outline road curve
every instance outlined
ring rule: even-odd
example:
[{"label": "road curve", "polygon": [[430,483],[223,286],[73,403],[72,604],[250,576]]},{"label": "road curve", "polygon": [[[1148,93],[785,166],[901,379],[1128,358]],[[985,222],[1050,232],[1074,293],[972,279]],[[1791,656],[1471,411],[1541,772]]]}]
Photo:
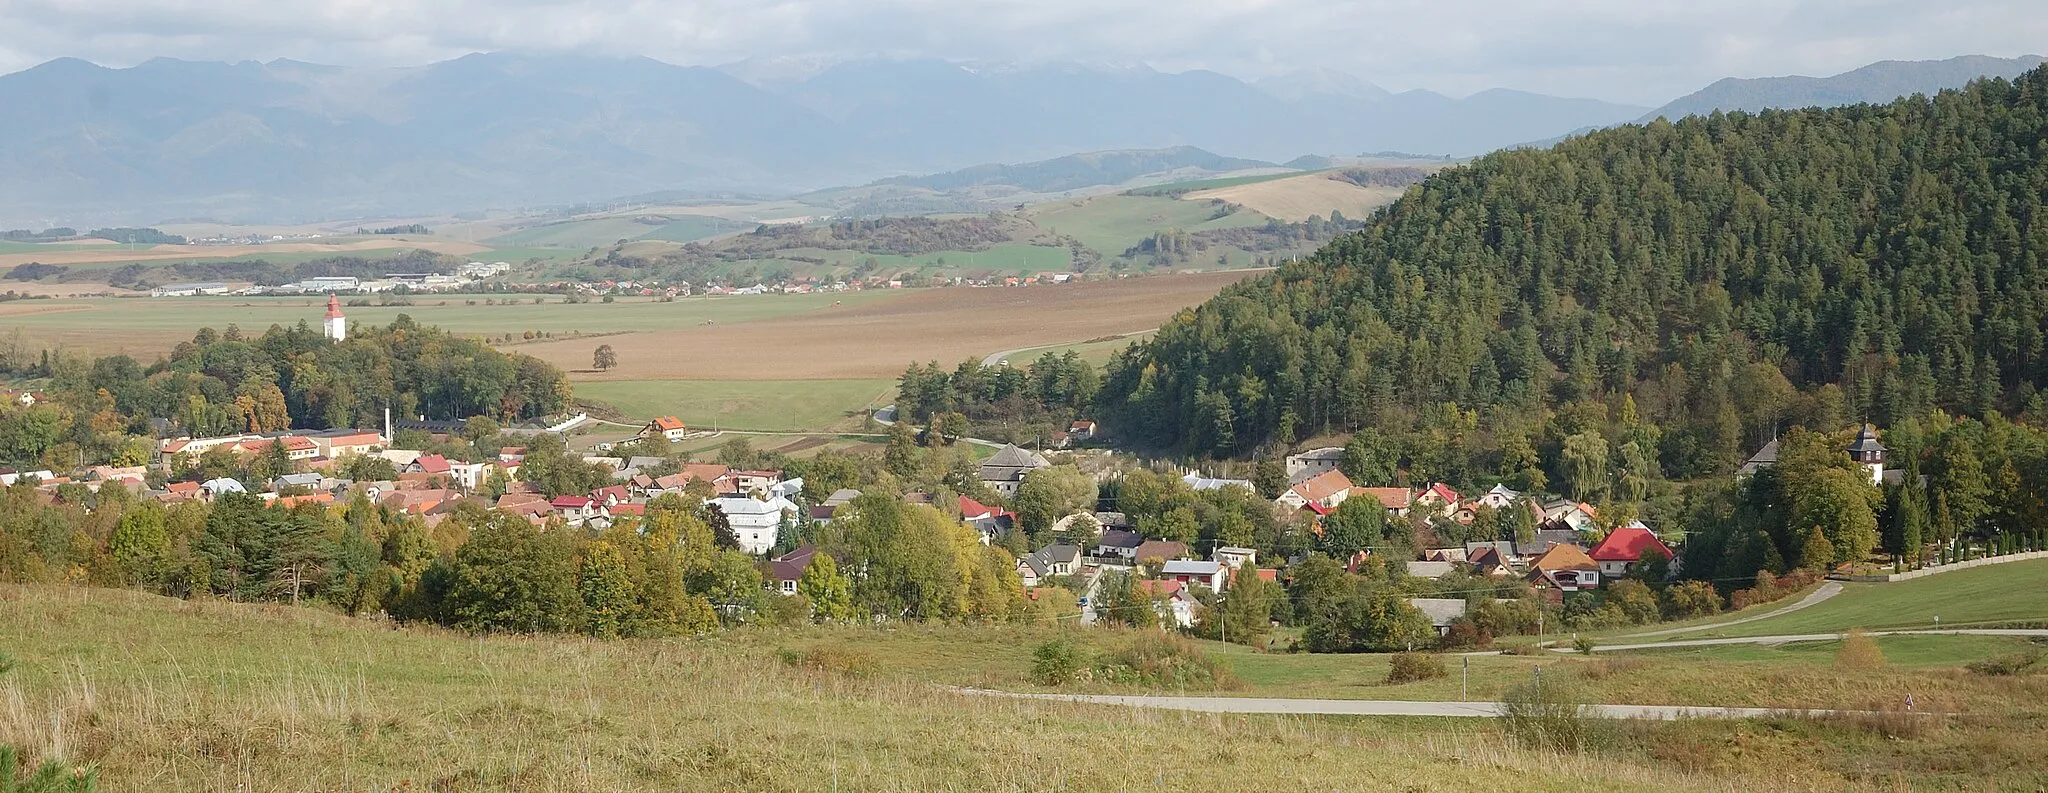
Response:
[{"label": "road curve", "polygon": [[1844,589],[1840,583],[1829,581],[1794,604],[1766,613],[1727,621],[1695,626],[1629,634],[1618,638],[1630,639],[1696,632],[1723,628],[1772,618],[1811,607],[1839,595]]},{"label": "road curve", "polygon": [[[961,694],[1215,713],[1488,718],[1502,716],[1503,703],[1487,702],[1310,699],[1173,696],[1102,695],[1006,692],[982,689],[957,689]],[[1817,715],[1842,715],[1860,711],[1644,705],[1596,705],[1582,706],[1590,716],[1617,719],[1671,720],[1693,718],[1757,718],[1791,713]]]},{"label": "road curve", "polygon": [[[1003,360],[1018,356],[1024,353],[1040,350],[1071,346],[1085,342],[1060,342],[1001,351],[985,356],[981,361],[982,367],[993,367]],[[1149,329],[1108,335],[1121,339],[1156,332],[1158,328]]]}]

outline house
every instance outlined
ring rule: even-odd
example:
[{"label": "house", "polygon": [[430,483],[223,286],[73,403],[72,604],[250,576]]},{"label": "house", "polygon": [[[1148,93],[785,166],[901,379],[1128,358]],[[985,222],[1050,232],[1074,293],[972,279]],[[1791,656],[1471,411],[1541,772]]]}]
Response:
[{"label": "house", "polygon": [[1482,545],[1478,548],[1468,552],[1468,563],[1473,574],[1493,578],[1505,577],[1511,573],[1506,556],[1498,549],[1499,543]]},{"label": "house", "polygon": [[1414,506],[1423,509],[1426,514],[1448,517],[1452,516],[1457,510],[1459,499],[1458,493],[1439,481],[1432,484],[1414,498]]},{"label": "house", "polygon": [[1326,510],[1334,509],[1347,499],[1354,489],[1352,483],[1341,471],[1330,470],[1304,480],[1292,487],[1275,501],[1290,509],[1299,509],[1313,505]]},{"label": "house", "polygon": [[1587,555],[1598,564],[1601,574],[1610,578],[1622,576],[1647,553],[1659,555],[1668,560],[1674,556],[1671,550],[1639,521],[1632,521],[1626,526],[1618,528],[1611,532]]},{"label": "house", "polygon": [[1077,546],[1054,543],[1017,559],[1017,570],[1025,586],[1035,586],[1047,578],[1071,575],[1080,570],[1080,550]]},{"label": "house", "polygon": [[963,522],[976,529],[980,534],[984,544],[992,544],[994,537],[1014,525],[1016,516],[1013,512],[985,505],[974,499],[962,495],[957,500]]},{"label": "house", "polygon": [[785,514],[794,515],[800,507],[786,499],[778,497],[764,501],[742,497],[722,497],[709,500],[705,503],[717,506],[724,514],[742,550],[753,555],[764,554],[775,545]]},{"label": "house", "polygon": [[1193,627],[1199,603],[1188,590],[1186,583],[1174,580],[1143,580],[1138,582],[1139,591],[1153,598],[1161,617],[1180,629]]},{"label": "house", "polygon": [[1526,578],[1534,587],[1556,593],[1574,592],[1599,588],[1601,575],[1598,564],[1575,545],[1558,544],[1552,546],[1530,561],[1530,571]]},{"label": "house", "polygon": [[1119,512],[1099,512],[1093,513],[1098,522],[1104,530],[1116,529],[1127,530],[1133,528],[1133,523],[1125,513]]},{"label": "house", "polygon": [[1356,489],[1356,495],[1369,495],[1377,499],[1384,508],[1397,517],[1406,517],[1410,512],[1414,504],[1413,493],[1405,488],[1395,487],[1365,487]]},{"label": "house", "polygon": [[1555,545],[1570,545],[1576,547],[1581,546],[1581,535],[1577,530],[1566,528],[1560,529],[1540,529],[1536,531],[1532,540],[1528,542],[1515,541],[1512,546],[1513,555],[1526,559],[1536,557]]},{"label": "house", "polygon": [[1075,442],[1085,442],[1096,437],[1098,433],[1098,423],[1092,420],[1076,420],[1070,424],[1067,433],[1070,439]]},{"label": "house", "polygon": [[1141,535],[1134,531],[1104,528],[1097,543],[1097,552],[1099,556],[1114,557],[1134,562],[1137,549],[1145,542]]},{"label": "house", "polygon": [[200,482],[173,482],[166,485],[165,500],[187,500],[198,498],[202,492]]},{"label": "house", "polygon": [[1338,470],[1344,451],[1341,447],[1323,447],[1305,451],[1285,458],[1285,470],[1290,484],[1296,484],[1324,473]]},{"label": "house", "polygon": [[771,497],[781,497],[793,501],[800,500],[805,485],[804,480],[800,477],[775,482],[767,487],[767,494]]},{"label": "house", "polygon": [[1406,574],[1411,577],[1433,579],[1450,574],[1458,564],[1450,561],[1408,561],[1406,565]]},{"label": "house", "polygon": [[1489,507],[1495,510],[1505,510],[1522,499],[1522,494],[1501,484],[1496,484],[1493,488],[1476,500],[1477,504]]},{"label": "house", "polygon": [[451,472],[451,463],[444,456],[437,454],[421,454],[408,465],[401,469],[401,473],[422,473],[434,476],[449,476]]},{"label": "house", "polygon": [[1189,548],[1185,543],[1176,541],[1150,540],[1139,545],[1132,551],[1132,558],[1141,564],[1149,560],[1167,561],[1185,558],[1189,555]]},{"label": "house", "polygon": [[609,527],[610,514],[606,505],[588,496],[560,496],[548,502],[548,506],[571,527],[580,527],[588,525],[597,528]]},{"label": "house", "polygon": [[1453,621],[1464,616],[1466,612],[1467,601],[1463,599],[1445,598],[1411,598],[1406,601],[1427,617],[1440,636],[1445,635]]},{"label": "house", "polygon": [[775,558],[766,563],[763,577],[765,585],[772,590],[784,595],[793,595],[797,593],[797,585],[804,571],[819,550],[813,546],[807,544]]},{"label": "house", "polygon": [[336,434],[321,434],[312,436],[313,443],[317,444],[319,455],[332,459],[369,453],[387,444],[387,440],[379,432],[358,430]]},{"label": "house", "polygon": [[1043,456],[1012,444],[1005,446],[981,464],[979,474],[981,481],[991,489],[1007,498],[1015,496],[1019,485],[1026,474],[1034,470],[1051,465]]},{"label": "house", "polygon": [[1598,529],[1597,510],[1589,504],[1564,500],[1558,500],[1545,503],[1543,522],[1553,529],[1566,528],[1581,532],[1589,532]]},{"label": "house", "polygon": [[769,490],[783,481],[783,472],[778,470],[732,470],[731,474],[734,485],[739,493],[746,494],[759,493],[773,495]]},{"label": "house", "polygon": [[267,454],[273,445],[281,446],[287,459],[295,461],[306,460],[319,456],[318,445],[308,438],[294,435],[285,435],[273,438],[255,437],[239,441],[229,448],[233,451],[246,455]]},{"label": "house", "polygon": [[1216,548],[1212,553],[1212,560],[1220,563],[1233,571],[1248,563],[1256,565],[1257,553],[1256,549],[1228,546]]},{"label": "house", "polygon": [[597,501],[607,508],[615,508],[621,504],[628,503],[631,499],[631,493],[623,485],[611,485],[596,489],[590,494],[591,498]]},{"label": "house", "polygon": [[1183,483],[1191,489],[1199,492],[1220,490],[1227,487],[1241,487],[1249,491],[1256,489],[1249,480],[1204,477],[1196,473],[1191,472],[1182,478]]},{"label": "house", "polygon": [[1774,466],[1778,461],[1780,453],[1780,442],[1777,438],[1773,438],[1762,447],[1738,468],[1737,478],[1745,478],[1764,468]]},{"label": "house", "polygon": [[228,493],[247,493],[246,489],[241,482],[232,478],[223,477],[208,480],[200,484],[200,488],[208,498],[215,498]]},{"label": "house", "polygon": [[450,461],[448,474],[452,482],[463,489],[475,491],[486,483],[494,466],[489,463],[469,463]]},{"label": "house", "polygon": [[679,419],[673,416],[662,416],[652,420],[640,430],[636,437],[643,439],[658,436],[670,441],[681,441],[687,433],[686,425]]},{"label": "house", "polygon": [[1176,581],[1190,585],[1199,584],[1207,587],[1214,591],[1222,591],[1226,581],[1226,569],[1221,563],[1215,561],[1182,559],[1169,561],[1162,567],[1158,579]]}]

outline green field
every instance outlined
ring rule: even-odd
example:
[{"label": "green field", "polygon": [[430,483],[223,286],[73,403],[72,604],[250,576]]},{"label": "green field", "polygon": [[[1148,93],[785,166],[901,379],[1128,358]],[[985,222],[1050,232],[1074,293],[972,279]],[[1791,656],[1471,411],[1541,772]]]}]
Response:
[{"label": "green field", "polygon": [[[2032,560],[1960,570],[1897,583],[1845,583],[1843,592],[1825,602],[1796,612],[1724,628],[1713,627],[1718,621],[1703,622],[1697,630],[1656,638],[1675,639],[1776,635],[1842,631],[1852,628],[1880,629],[1932,627],[1937,616],[1943,626],[2015,622],[2048,622],[2048,560]],[[1796,596],[1774,605],[1789,605],[1797,600]]]},{"label": "green field", "polygon": [[[710,321],[725,324],[787,316],[831,307],[836,302],[850,305],[886,299],[903,292],[869,291],[834,294],[691,297],[665,303],[649,298],[626,298],[613,303],[564,304],[559,296],[540,296],[544,302],[535,305],[530,297],[463,295],[417,295],[412,306],[362,306],[343,309],[353,323],[389,324],[399,314],[456,332],[495,335],[528,331],[597,333],[678,328]],[[220,330],[231,323],[256,334],[273,324],[289,326],[301,320],[317,324],[323,314],[324,297],[226,297],[65,299],[38,301],[17,313],[0,313],[0,333],[18,328],[30,339],[50,338],[102,350],[126,346],[166,348],[206,325]],[[485,306],[486,299],[512,302]]]},{"label": "green field", "polygon": [[1182,193],[1265,182],[1294,177],[1317,172],[1318,171],[1287,171],[1287,172],[1175,182],[1132,189],[1124,192],[1128,195],[1148,197],[1173,197]]},{"label": "green field", "polygon": [[593,247],[610,246],[621,240],[636,239],[663,226],[638,222],[629,217],[606,217],[549,223],[522,229],[482,240],[484,244],[496,246],[523,247],[555,247],[583,250]]},{"label": "green field", "polygon": [[643,240],[659,240],[675,242],[688,242],[707,238],[721,234],[749,229],[753,225],[719,218],[700,216],[682,216],[637,238]]},{"label": "green field", "polygon": [[1032,207],[1026,214],[1040,227],[1073,237],[1107,257],[1114,257],[1161,230],[1172,228],[1187,230],[1263,225],[1268,218],[1255,212],[1241,211],[1226,217],[1212,220],[1215,208],[1207,202],[1187,201],[1169,198],[1117,194],[1072,201],[1055,202]]},{"label": "green field", "polygon": [[578,398],[601,401],[637,420],[672,414],[693,427],[783,431],[826,430],[846,425],[850,414],[885,404],[896,383],[880,380],[807,380],[803,381],[605,381],[576,383],[575,392]]}]

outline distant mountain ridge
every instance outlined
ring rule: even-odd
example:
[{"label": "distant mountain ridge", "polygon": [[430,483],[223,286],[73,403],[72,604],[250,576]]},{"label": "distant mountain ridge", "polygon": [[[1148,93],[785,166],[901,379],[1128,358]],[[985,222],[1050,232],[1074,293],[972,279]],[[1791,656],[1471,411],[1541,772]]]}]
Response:
[{"label": "distant mountain ridge", "polygon": [[1219,74],[1068,65],[975,67],[933,60],[791,61],[752,63],[747,80],[716,68],[676,66],[645,58],[493,53],[406,68],[358,69],[287,61],[214,63],[158,59],[120,70],[63,58],[0,79],[0,138],[0,224],[147,224],[171,217],[208,217],[229,221],[300,221],[559,204],[679,191],[793,192],[996,163],[1039,162],[1078,152],[1187,147],[1276,162],[1308,152],[1407,151],[1462,155],[1640,115],[1641,107],[1501,90],[1455,99],[1423,91],[1384,95],[1365,81],[1333,73],[1306,73],[1255,85]]},{"label": "distant mountain ridge", "polygon": [[952,191],[991,185],[1001,185],[1040,193],[1061,192],[1092,186],[1120,184],[1143,176],[1184,169],[1218,172],[1279,167],[1272,163],[1218,155],[1195,147],[1184,146],[1155,150],[1123,150],[1086,153],[1015,165],[990,164],[925,176],[887,178],[876,183],[918,187],[940,191]]},{"label": "distant mountain ridge", "polygon": [[1932,94],[1943,89],[1961,88],[1973,79],[1989,76],[2013,78],[2045,62],[2043,57],[2032,55],[2010,58],[1970,55],[1942,60],[1924,61],[1882,61],[1829,77],[1789,76],[1751,79],[1725,78],[1641,117],[1642,122],[1661,117],[1675,120],[1686,115],[1703,115],[1718,111],[1757,111],[1769,108],[1788,109],[1835,106],[1862,103],[1887,103],[1909,94]]}]

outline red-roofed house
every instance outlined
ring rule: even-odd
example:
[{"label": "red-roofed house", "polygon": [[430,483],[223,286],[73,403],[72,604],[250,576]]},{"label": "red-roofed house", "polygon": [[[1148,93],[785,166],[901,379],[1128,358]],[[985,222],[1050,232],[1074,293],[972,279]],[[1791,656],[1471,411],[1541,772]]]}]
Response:
[{"label": "red-roofed house", "polygon": [[313,439],[320,449],[321,456],[337,459],[342,457],[368,453],[385,444],[385,440],[379,432],[364,431],[338,435],[318,436]]},{"label": "red-roofed house", "polygon": [[443,455],[435,454],[421,454],[413,463],[408,465],[405,472],[445,475],[449,475],[451,468],[450,463]]},{"label": "red-roofed house", "polygon": [[681,420],[673,416],[665,416],[652,419],[640,432],[638,437],[646,438],[658,435],[670,441],[677,441],[682,440],[687,431],[686,426]]},{"label": "red-roofed house", "polygon": [[586,496],[560,496],[549,502],[549,506],[571,527],[579,527],[588,524],[595,524],[609,525],[610,513],[604,504]]},{"label": "red-roofed house", "polygon": [[1456,511],[1459,501],[1459,494],[1443,483],[1439,482],[1432,484],[1414,499],[1414,506],[1421,508],[1432,514],[1449,517]]},{"label": "red-roofed house", "polygon": [[606,507],[615,508],[619,505],[630,501],[631,496],[625,485],[611,485],[592,491],[591,498],[603,503]]},{"label": "red-roofed house", "polygon": [[1354,489],[1352,482],[1341,471],[1331,470],[1317,475],[1303,481],[1282,494],[1276,501],[1282,505],[1294,509],[1300,509],[1314,503],[1326,509],[1334,509],[1350,496]]},{"label": "red-roofed house", "polygon": [[1405,488],[1393,487],[1366,487],[1357,489],[1359,495],[1370,495],[1377,499],[1383,507],[1395,515],[1404,517],[1408,515],[1414,503],[1413,494]]},{"label": "red-roofed house", "polygon": [[1662,556],[1669,560],[1674,554],[1648,528],[1639,522],[1633,521],[1628,525],[1614,530],[1588,554],[1599,566],[1601,573],[1609,577],[1625,575],[1629,566],[1641,560],[1646,552]]}]

